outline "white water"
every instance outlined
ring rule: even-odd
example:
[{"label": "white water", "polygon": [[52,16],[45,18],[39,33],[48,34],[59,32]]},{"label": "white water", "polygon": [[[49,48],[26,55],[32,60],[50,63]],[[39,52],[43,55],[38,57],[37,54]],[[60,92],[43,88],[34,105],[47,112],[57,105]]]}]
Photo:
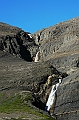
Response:
[{"label": "white water", "polygon": [[39,60],[39,53],[38,51],[35,57],[35,61],[33,62],[38,62]]},{"label": "white water", "polygon": [[54,103],[55,95],[56,92],[58,87],[61,83],[61,79],[59,79],[59,83],[58,83],[55,85],[53,85],[51,91],[49,95],[48,100],[46,104],[47,111],[49,111],[53,103]]},{"label": "white water", "polygon": [[31,34],[28,34],[30,38],[32,38]]}]

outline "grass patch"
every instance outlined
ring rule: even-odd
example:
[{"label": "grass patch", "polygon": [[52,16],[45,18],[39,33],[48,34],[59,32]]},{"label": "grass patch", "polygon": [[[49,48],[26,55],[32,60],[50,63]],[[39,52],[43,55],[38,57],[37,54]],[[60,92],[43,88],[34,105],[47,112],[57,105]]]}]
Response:
[{"label": "grass patch", "polygon": [[0,93],[0,97],[1,99],[4,95],[4,93]]},{"label": "grass patch", "polygon": [[21,95],[17,94],[17,95],[12,97],[6,98],[4,99],[6,100],[3,100],[1,105],[0,108],[0,112],[4,112],[7,113],[15,111],[23,112],[21,111],[25,112],[23,111],[27,112],[30,112],[30,108],[27,104],[23,103],[26,101],[26,103],[28,99],[28,95],[27,98],[23,99],[22,99]]},{"label": "grass patch", "polygon": [[[31,94],[27,93],[28,94],[24,93],[20,93],[22,94],[17,94],[13,96],[7,97],[5,97],[5,100],[3,100],[0,106],[0,112],[5,113],[10,113],[18,111],[19,112],[25,112],[30,115],[31,114],[39,117],[43,119],[39,119],[41,120],[56,120],[47,115],[39,112],[39,110],[37,110],[30,105],[29,106],[28,101],[32,101],[32,97]],[[0,94],[0,98],[3,97],[4,99],[3,93],[1,96]],[[22,118],[18,118],[17,120],[23,120],[22,119]],[[16,120],[15,118],[12,118],[12,120]]]}]

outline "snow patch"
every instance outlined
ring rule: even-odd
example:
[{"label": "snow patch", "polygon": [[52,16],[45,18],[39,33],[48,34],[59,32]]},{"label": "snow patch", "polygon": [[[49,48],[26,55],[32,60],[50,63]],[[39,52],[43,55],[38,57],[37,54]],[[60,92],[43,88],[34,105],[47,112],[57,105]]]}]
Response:
[{"label": "snow patch", "polygon": [[30,38],[32,38],[31,34],[28,34]]}]

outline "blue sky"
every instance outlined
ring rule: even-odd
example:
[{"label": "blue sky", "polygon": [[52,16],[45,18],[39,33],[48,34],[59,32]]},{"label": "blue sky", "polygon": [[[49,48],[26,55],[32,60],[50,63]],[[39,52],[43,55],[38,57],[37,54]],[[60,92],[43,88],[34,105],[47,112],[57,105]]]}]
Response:
[{"label": "blue sky", "polygon": [[79,0],[0,0],[0,22],[8,23],[8,24],[19,27],[26,31],[33,33],[37,31],[47,27],[52,26],[60,22],[68,20],[72,18],[79,17]]}]

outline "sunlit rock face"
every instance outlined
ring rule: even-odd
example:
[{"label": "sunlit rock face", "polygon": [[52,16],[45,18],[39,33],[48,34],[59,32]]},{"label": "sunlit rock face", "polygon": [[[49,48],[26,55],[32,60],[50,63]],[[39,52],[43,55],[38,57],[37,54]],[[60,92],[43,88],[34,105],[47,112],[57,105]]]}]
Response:
[{"label": "sunlit rock face", "polygon": [[53,64],[53,66],[59,70],[60,71],[67,71],[69,73],[70,70],[71,72],[71,68],[75,65],[73,65],[73,61],[77,61],[75,60],[79,58],[79,18],[76,18],[65,22],[61,22],[61,23],[54,25],[56,26],[51,26],[51,27],[43,29],[33,34],[33,36],[35,40],[35,41],[39,46],[40,44],[40,57],[41,61],[47,61],[47,60]]},{"label": "sunlit rock face", "polygon": [[40,45],[40,59],[41,61],[45,61],[49,63],[49,64],[54,66],[55,68],[61,72],[66,72],[68,75],[68,77],[61,80],[63,81],[60,85],[57,90],[57,96],[56,105],[54,113],[55,114],[57,115],[57,119],[60,120],[78,120],[79,118],[79,100],[78,91],[79,69],[79,18],[76,18],[65,22],[63,22],[59,23],[52,27],[52,26],[48,28],[43,29],[33,34],[34,38],[35,38],[35,42],[39,45]]}]

